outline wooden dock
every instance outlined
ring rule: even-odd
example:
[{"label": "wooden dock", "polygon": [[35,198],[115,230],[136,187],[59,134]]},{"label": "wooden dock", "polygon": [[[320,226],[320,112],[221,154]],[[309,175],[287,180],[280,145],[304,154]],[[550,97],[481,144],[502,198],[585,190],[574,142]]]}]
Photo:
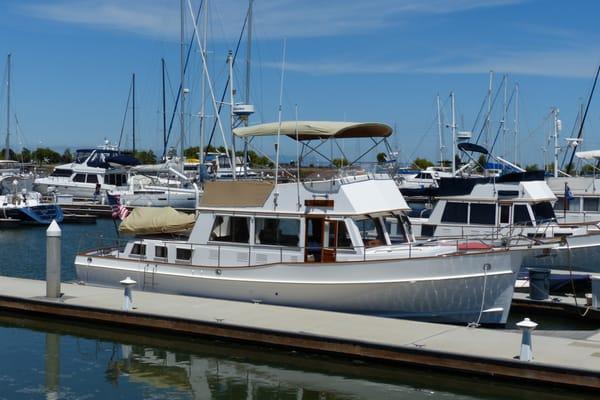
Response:
[{"label": "wooden dock", "polygon": [[519,360],[521,334],[515,332],[401,320],[305,309],[144,292],[133,290],[133,311],[122,311],[123,293],[122,289],[93,287],[72,283],[62,284],[60,300],[45,298],[45,281],[0,277],[0,310],[43,315],[148,330],[159,330],[182,335],[200,335],[246,342],[280,346],[310,351],[324,352],[346,357],[361,358],[486,376],[496,379],[509,379],[595,390],[600,388],[600,331],[590,333],[589,337],[578,340],[533,334],[534,361],[528,362]]}]

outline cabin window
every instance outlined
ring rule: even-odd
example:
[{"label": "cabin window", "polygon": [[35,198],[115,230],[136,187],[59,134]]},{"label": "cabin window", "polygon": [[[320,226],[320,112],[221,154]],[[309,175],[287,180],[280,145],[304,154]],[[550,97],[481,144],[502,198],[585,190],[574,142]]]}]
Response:
[{"label": "cabin window", "polygon": [[392,245],[396,244],[407,243],[407,237],[405,232],[404,225],[399,217],[386,217],[385,220],[385,226],[389,236]]},{"label": "cabin window", "polygon": [[583,198],[583,211],[598,211],[599,199],[597,198]]},{"label": "cabin window", "polygon": [[163,246],[156,246],[155,249],[155,257],[158,258],[167,258],[168,253],[167,252],[167,247]]},{"label": "cabin window", "polygon": [[59,177],[70,177],[72,174],[72,170],[66,169],[55,169],[51,174],[50,176]]},{"label": "cabin window", "polygon": [[243,243],[249,243],[249,217],[227,216],[223,216],[217,215],[215,219],[210,238],[213,241]]},{"label": "cabin window", "polygon": [[532,208],[536,222],[541,223],[555,220],[555,215],[552,206],[549,202],[541,202],[532,205]]},{"label": "cabin window", "polygon": [[192,249],[186,248],[177,248],[176,251],[176,260],[183,261],[190,261],[192,257]]},{"label": "cabin window", "polygon": [[508,205],[501,205],[500,208],[500,223],[503,224],[509,224],[510,222],[510,206]]},{"label": "cabin window", "polygon": [[140,256],[144,256],[146,253],[146,244],[136,243],[132,246],[132,249],[130,253],[132,255]]},{"label": "cabin window", "polygon": [[568,210],[571,211],[579,212],[580,210],[580,202],[581,198],[579,197],[575,197],[573,200],[569,201]]},{"label": "cabin window", "polygon": [[477,224],[494,225],[496,217],[496,208],[495,204],[484,204],[472,203],[470,206],[470,224]]},{"label": "cabin window", "polygon": [[97,175],[93,174],[88,174],[87,177],[87,183],[98,183],[98,180]]},{"label": "cabin window", "polygon": [[468,205],[467,203],[447,202],[442,217],[442,222],[461,223],[467,223]]},{"label": "cabin window", "polygon": [[526,205],[515,205],[514,208],[514,224],[519,224],[532,225],[532,222]]},{"label": "cabin window", "polygon": [[557,197],[557,200],[554,205],[554,209],[558,211],[563,211],[564,209],[564,197]]},{"label": "cabin window", "polygon": [[286,246],[298,246],[300,229],[300,221],[296,219],[260,218],[255,218],[255,244]]},{"label": "cabin window", "polygon": [[360,232],[365,247],[381,246],[386,244],[385,237],[381,225],[377,219],[367,217],[365,218],[356,219],[355,222]]},{"label": "cabin window", "polygon": [[73,179],[74,182],[85,182],[85,174],[76,174]]},{"label": "cabin window", "polygon": [[346,225],[344,221],[338,221],[337,232],[337,249],[352,249],[352,242],[348,231]]}]

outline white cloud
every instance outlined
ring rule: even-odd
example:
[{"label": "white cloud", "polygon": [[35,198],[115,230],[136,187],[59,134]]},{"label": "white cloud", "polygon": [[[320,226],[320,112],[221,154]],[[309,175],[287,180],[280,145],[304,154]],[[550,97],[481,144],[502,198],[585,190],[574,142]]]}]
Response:
[{"label": "white cloud", "polygon": [[[330,36],[371,31],[399,24],[403,18],[417,14],[445,14],[464,11],[472,9],[503,6],[521,3],[526,0],[415,0],[330,0],[326,2],[319,0],[256,0],[254,13],[255,21],[262,39],[288,37],[311,37]],[[104,0],[100,1],[84,0],[66,0],[47,2],[37,1],[20,7],[23,13],[37,18],[66,23],[78,24],[103,29],[121,31],[142,35],[176,39],[179,34],[179,2],[171,0]],[[226,39],[234,38],[238,33],[246,12],[247,0],[220,0],[210,2],[211,13],[215,21],[221,21],[222,25],[220,34]],[[199,1],[193,0],[193,8],[198,7]],[[186,3],[186,18],[189,18],[189,11]]]}]

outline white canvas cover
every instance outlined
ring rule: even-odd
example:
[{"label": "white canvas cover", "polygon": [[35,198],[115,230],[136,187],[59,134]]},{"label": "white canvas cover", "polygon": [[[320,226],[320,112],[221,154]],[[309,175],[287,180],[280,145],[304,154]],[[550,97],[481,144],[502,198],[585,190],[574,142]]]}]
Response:
[{"label": "white canvas cover", "polygon": [[575,154],[578,158],[587,160],[591,160],[596,159],[596,160],[600,159],[600,150],[592,150],[590,151],[586,151],[576,152]]},{"label": "white canvas cover", "polygon": [[119,232],[144,235],[167,233],[180,233],[188,231],[192,229],[196,219],[194,214],[190,214],[178,211],[170,207],[137,207],[132,212],[119,226]]},{"label": "white canvas cover", "polygon": [[237,128],[233,130],[234,134],[239,137],[268,136],[273,136],[278,134],[279,128],[281,135],[286,135],[294,139],[298,137],[299,140],[307,140],[331,138],[355,138],[378,137],[389,137],[392,133],[392,128],[386,124],[376,123],[342,122],[332,121],[283,121],[280,129],[277,122]]}]

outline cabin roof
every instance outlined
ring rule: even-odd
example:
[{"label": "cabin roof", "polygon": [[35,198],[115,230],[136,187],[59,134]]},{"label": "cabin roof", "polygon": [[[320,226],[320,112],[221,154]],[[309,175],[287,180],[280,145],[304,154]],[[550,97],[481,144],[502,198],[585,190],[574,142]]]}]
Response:
[{"label": "cabin roof", "polygon": [[393,131],[391,127],[385,124],[377,123],[343,122],[333,121],[284,121],[280,123],[268,123],[245,127],[237,128],[233,130],[234,134],[239,137],[266,136],[275,136],[279,133],[287,136],[293,139],[306,140],[333,138],[357,138],[380,137],[389,137]]}]

